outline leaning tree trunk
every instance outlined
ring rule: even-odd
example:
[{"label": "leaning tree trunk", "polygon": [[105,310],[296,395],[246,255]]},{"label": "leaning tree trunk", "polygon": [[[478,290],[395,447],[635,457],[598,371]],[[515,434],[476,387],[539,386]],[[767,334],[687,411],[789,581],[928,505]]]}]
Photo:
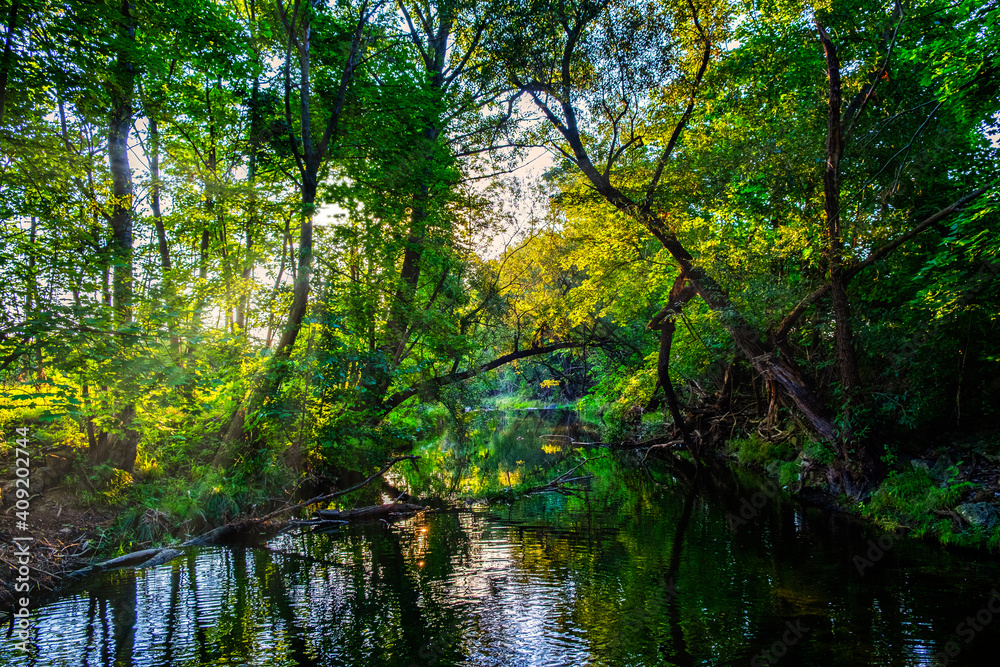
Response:
[{"label": "leaning tree trunk", "polygon": [[681,435],[686,448],[690,451],[697,462],[699,457],[698,444],[693,441],[687,424],[682,415],[679,402],[670,377],[669,369],[672,340],[675,329],[675,318],[680,312],[682,307],[694,294],[693,288],[685,288],[686,278],[683,273],[678,276],[670,292],[668,305],[656,315],[650,323],[650,329],[660,330],[660,339],[657,368],[658,386],[663,389],[670,412]]},{"label": "leaning tree trunk", "polygon": [[[610,163],[600,169],[596,167],[584,144],[571,94],[575,82],[570,64],[576,56],[574,51],[585,31],[587,19],[583,19],[571,29],[567,28],[567,37],[562,58],[562,71],[555,81],[538,81],[518,82],[549,122],[565,139],[574,162],[598,193],[611,205],[642,223],[660,242],[678,264],[681,270],[708,306],[720,316],[720,320],[738,347],[755,368],[773,378],[797,406],[818,436],[829,441],[837,440],[837,430],[825,406],[793,360],[779,353],[771,337],[752,325],[739,310],[721,285],[701,267],[671,229],[664,215],[652,209],[662,174],[694,109],[696,93],[707,70],[713,47],[711,37],[702,30],[695,14],[694,23],[700,34],[703,48],[701,60],[688,103],[676,125],[656,165],[644,199],[634,201],[611,183]],[[557,111],[553,111],[548,100],[542,99],[540,91],[549,92]]]}]

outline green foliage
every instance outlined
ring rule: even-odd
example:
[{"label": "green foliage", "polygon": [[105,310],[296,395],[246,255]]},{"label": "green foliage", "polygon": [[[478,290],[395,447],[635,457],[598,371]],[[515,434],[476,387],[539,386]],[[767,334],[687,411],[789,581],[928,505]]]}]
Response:
[{"label": "green foliage", "polygon": [[822,464],[829,465],[836,459],[837,454],[829,443],[808,439],[803,446],[803,451],[809,458]]},{"label": "green foliage", "polygon": [[952,466],[948,480],[939,483],[931,477],[928,471],[920,468],[900,472],[893,471],[862,508],[862,514],[886,522],[890,525],[908,525],[916,537],[936,533],[946,542],[954,539],[951,519],[938,517],[934,512],[954,506],[969,487],[969,482],[955,482],[957,470]]},{"label": "green foliage", "polygon": [[784,488],[789,488],[794,486],[800,479],[801,462],[797,460],[783,462],[780,466],[779,473],[779,484]]},{"label": "green foliage", "polygon": [[785,461],[796,456],[796,449],[786,440],[778,442],[773,442],[765,439],[756,434],[752,434],[748,437],[731,439],[727,443],[728,451],[735,456],[741,464],[759,467],[764,467],[775,461]]},{"label": "green foliage", "polygon": [[[683,405],[711,404],[740,349],[733,328],[795,362],[816,387],[816,398],[858,442],[897,442],[906,431],[989,428],[1000,405],[998,198],[994,189],[937,222],[848,281],[849,320],[862,383],[853,397],[842,389],[835,319],[827,296],[814,299],[780,342],[774,330],[801,300],[830,284],[832,255],[849,267],[865,261],[933,213],[1000,176],[996,7],[987,3],[919,0],[903,8],[837,0],[804,11],[797,3],[435,3],[429,14],[409,4],[299,3],[296,27],[253,2],[93,3],[30,3],[31,20],[12,33],[0,136],[0,432],[29,424],[39,444],[70,446],[78,457],[100,434],[139,439],[134,480],[103,465],[78,472],[91,501],[131,507],[121,526],[154,534],[158,511],[189,527],[213,524],[277,497],[309,475],[322,479],[378,469],[391,455],[423,449],[437,462],[466,470],[433,488],[500,491],[545,469],[530,452],[488,466],[469,445],[488,428],[464,408],[575,405],[604,422],[609,440],[663,431],[668,419],[655,409],[660,337],[648,327],[678,277],[676,241],[720,291],[694,298],[675,314],[669,371]],[[842,63],[844,110],[862,100],[838,174],[842,248],[831,249],[824,186],[829,86],[813,18],[828,26]],[[779,460],[782,483],[795,479],[794,446],[753,436],[729,444],[741,462],[761,466]],[[878,511],[938,503],[910,477],[890,483]],[[112,171],[110,127],[126,126],[134,162]],[[539,145],[555,155],[538,179],[511,172]],[[761,376],[756,367],[732,400],[756,400]],[[812,461],[834,463],[831,445],[808,441],[804,451]],[[235,414],[245,416],[247,437],[232,444],[225,437]],[[294,348],[275,350],[286,329],[298,335]],[[453,446],[426,450],[443,428]],[[420,17],[400,35],[400,13]],[[895,445],[884,446],[884,462],[896,463]],[[702,74],[703,39],[712,43]],[[360,25],[359,52],[347,59]]]}]

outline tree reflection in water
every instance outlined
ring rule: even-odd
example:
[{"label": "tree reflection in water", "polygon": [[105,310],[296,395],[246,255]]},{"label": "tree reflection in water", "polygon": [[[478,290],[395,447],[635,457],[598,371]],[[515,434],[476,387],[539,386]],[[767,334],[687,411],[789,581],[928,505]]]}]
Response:
[{"label": "tree reflection in water", "polygon": [[[753,519],[735,530],[726,517],[759,488],[759,481],[727,469],[691,470],[651,463],[646,469],[633,457],[598,459],[587,465],[593,477],[572,495],[540,494],[507,505],[426,513],[386,529],[379,525],[354,525],[333,533],[285,534],[260,545],[204,548],[157,569],[115,572],[89,580],[36,612],[32,618],[34,654],[20,657],[9,644],[0,647],[0,665],[203,665],[207,664],[388,666],[461,665],[745,665],[780,640],[789,623],[799,621],[810,629],[782,656],[780,665],[870,665],[933,664],[931,656],[955,638],[955,625],[979,609],[998,579],[1000,568],[986,556],[946,551],[904,540],[861,577],[851,561],[877,533],[850,520],[776,496],[763,505]],[[561,426],[541,427],[544,417],[521,415],[499,424],[493,444],[473,443],[468,447],[490,447],[496,466],[534,456]],[[952,664],[993,664],[992,646],[1000,637],[1000,624],[992,624],[977,635]],[[554,472],[566,471],[580,454],[548,449]],[[452,484],[454,470],[441,470],[442,485]]]}]

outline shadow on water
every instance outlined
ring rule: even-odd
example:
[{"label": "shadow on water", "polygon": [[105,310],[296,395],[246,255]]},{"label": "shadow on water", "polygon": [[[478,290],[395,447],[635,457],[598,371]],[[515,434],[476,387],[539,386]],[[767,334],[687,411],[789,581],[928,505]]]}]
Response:
[{"label": "shadow on water", "polygon": [[[700,665],[991,665],[1000,631],[990,605],[1000,612],[1000,595],[991,602],[1000,569],[990,557],[898,540],[839,515],[797,504],[742,472],[723,468],[689,471],[624,456],[592,460],[587,467],[593,476],[572,494],[539,494],[498,506],[425,513],[387,529],[380,525],[353,525],[333,533],[284,534],[258,545],[196,549],[170,564],[141,571],[121,571],[94,578],[33,613],[31,653],[22,657],[9,641],[0,647],[0,665],[204,665],[208,664],[369,666]],[[494,485],[508,472],[550,478],[588,454],[552,441],[585,439],[587,428],[567,416],[536,414],[492,415],[470,426],[466,442],[444,441],[439,483],[449,485],[461,464],[463,484],[475,482],[474,467]]]}]

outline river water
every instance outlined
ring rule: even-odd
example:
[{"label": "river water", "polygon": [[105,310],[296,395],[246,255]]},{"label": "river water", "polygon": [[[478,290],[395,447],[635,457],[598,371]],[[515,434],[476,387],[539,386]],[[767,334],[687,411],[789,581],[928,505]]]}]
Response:
[{"label": "river water", "polygon": [[[595,477],[577,482],[574,494],[543,493],[499,505],[427,512],[392,526],[354,525],[329,533],[286,534],[247,544],[195,549],[170,564],[145,570],[115,572],[87,580],[33,613],[29,656],[16,652],[10,639],[0,646],[0,665],[322,665],[414,667],[428,665],[508,666],[647,665],[997,665],[1000,601],[1000,566],[989,555],[899,539],[839,515],[759,491],[761,482],[724,468],[690,478],[662,464],[641,464],[638,456],[610,455],[584,466]],[[578,452],[568,441],[585,432],[571,420],[540,413],[519,416],[493,415],[458,445],[444,441],[437,452],[461,470],[440,482],[454,488],[536,474],[547,480],[600,451]]]}]

